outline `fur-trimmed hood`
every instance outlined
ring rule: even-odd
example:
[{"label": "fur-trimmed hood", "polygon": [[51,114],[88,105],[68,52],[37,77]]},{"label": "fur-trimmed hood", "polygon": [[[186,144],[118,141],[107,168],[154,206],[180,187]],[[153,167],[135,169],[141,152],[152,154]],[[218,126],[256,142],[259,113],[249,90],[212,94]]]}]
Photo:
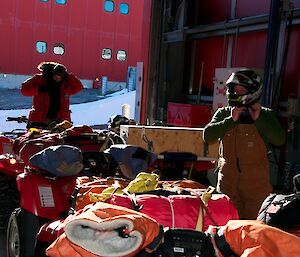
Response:
[{"label": "fur-trimmed hood", "polygon": [[65,66],[59,63],[49,61],[51,62],[43,62],[38,65],[38,70],[41,71],[46,80],[52,79],[52,77],[54,74],[59,75],[64,78],[65,78],[67,74],[67,70]]},{"label": "fur-trimmed hood", "polygon": [[130,257],[135,256],[142,248],[149,252],[156,249],[161,242],[163,234],[162,226],[158,224],[155,220],[144,214],[122,207],[100,202],[87,206],[82,210],[78,211],[74,216],[69,216],[65,222],[64,233],[60,235],[55,242],[47,248],[46,252],[48,256],[55,257],[68,257],[72,256],[89,257],[103,256],[108,257]]}]

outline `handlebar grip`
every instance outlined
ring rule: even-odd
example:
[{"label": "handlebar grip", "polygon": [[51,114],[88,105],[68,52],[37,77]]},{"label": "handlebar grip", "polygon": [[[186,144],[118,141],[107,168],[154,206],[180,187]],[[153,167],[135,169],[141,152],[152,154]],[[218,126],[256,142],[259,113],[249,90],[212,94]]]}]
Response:
[{"label": "handlebar grip", "polygon": [[27,123],[28,120],[26,116],[21,116],[17,117],[7,117],[6,119],[7,123],[9,121],[17,121],[19,123]]}]

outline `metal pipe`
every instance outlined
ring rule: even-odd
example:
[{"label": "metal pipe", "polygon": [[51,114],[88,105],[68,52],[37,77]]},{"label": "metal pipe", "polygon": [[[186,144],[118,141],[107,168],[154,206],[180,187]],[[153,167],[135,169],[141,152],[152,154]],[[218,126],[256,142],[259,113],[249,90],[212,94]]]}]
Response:
[{"label": "metal pipe", "polygon": [[272,0],[270,10],[270,17],[268,34],[267,43],[267,49],[265,61],[264,74],[264,90],[262,98],[262,102],[266,107],[271,107],[272,103],[273,95],[272,85],[275,80],[275,75],[276,61],[278,42],[281,16],[280,12],[281,0]]},{"label": "metal pipe", "polygon": [[[164,43],[168,43],[181,41],[186,40],[194,40],[227,35],[234,35],[236,32],[236,28],[239,27],[239,33],[244,33],[258,31],[263,30],[267,30],[269,25],[269,15],[265,13],[264,15],[260,15],[231,20],[226,22],[221,22],[217,23],[198,26],[183,30],[179,31],[168,32],[163,34]],[[294,8],[294,17],[292,25],[300,25],[300,8]]]},{"label": "metal pipe", "polygon": [[200,33],[218,30],[224,30],[224,26],[227,29],[236,28],[237,26],[241,27],[258,24],[260,23],[264,23],[268,21],[269,15],[267,14],[263,14],[265,15],[260,15],[248,17],[245,17],[237,19],[232,19],[228,21],[211,24],[197,26],[187,30],[187,34],[191,34]]},{"label": "metal pipe", "polygon": [[201,70],[199,82],[198,88],[197,103],[198,104],[200,103],[201,91],[202,87],[203,75],[204,67],[204,63],[202,60],[201,66]]}]

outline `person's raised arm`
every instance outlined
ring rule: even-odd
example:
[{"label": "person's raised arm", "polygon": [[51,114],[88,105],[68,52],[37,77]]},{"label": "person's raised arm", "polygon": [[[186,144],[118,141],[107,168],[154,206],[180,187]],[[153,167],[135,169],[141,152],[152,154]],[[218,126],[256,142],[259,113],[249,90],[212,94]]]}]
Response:
[{"label": "person's raised arm", "polygon": [[83,89],[83,85],[79,79],[72,73],[71,73],[67,76],[66,81],[67,86],[66,89],[68,94],[71,95],[75,94],[79,92]]},{"label": "person's raised arm", "polygon": [[255,122],[255,124],[260,134],[264,139],[265,141],[266,142],[275,146],[280,146],[284,144],[285,143],[286,135],[284,130],[281,126],[275,114],[272,110],[265,108],[264,107],[258,118]]},{"label": "person's raised arm", "polygon": [[224,136],[226,132],[230,130],[236,126],[238,122],[233,120],[231,114],[231,110],[228,106],[224,108],[218,109],[213,116],[211,121],[205,126],[203,134],[203,138],[206,143],[213,143]]},{"label": "person's raised arm", "polygon": [[32,96],[38,94],[39,90],[39,88],[47,84],[46,80],[45,79],[42,75],[38,74],[37,74],[23,82],[21,86],[21,91],[22,95],[27,96]]}]

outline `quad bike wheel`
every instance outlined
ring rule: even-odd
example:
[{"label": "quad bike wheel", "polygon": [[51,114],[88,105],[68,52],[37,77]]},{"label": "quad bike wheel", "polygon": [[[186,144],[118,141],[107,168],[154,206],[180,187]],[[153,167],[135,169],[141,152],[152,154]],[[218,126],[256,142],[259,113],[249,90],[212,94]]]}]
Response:
[{"label": "quad bike wheel", "polygon": [[1,205],[0,212],[0,230],[6,230],[8,221],[11,213],[19,204],[19,194],[17,189],[16,186],[15,178],[12,178],[6,175],[7,174],[0,173],[0,207]]},{"label": "quad bike wheel", "polygon": [[37,234],[40,227],[40,222],[38,217],[32,214],[21,208],[16,208],[13,212],[10,217],[8,224],[7,233],[6,245],[7,257],[29,257],[34,256],[35,244],[35,239]]}]

